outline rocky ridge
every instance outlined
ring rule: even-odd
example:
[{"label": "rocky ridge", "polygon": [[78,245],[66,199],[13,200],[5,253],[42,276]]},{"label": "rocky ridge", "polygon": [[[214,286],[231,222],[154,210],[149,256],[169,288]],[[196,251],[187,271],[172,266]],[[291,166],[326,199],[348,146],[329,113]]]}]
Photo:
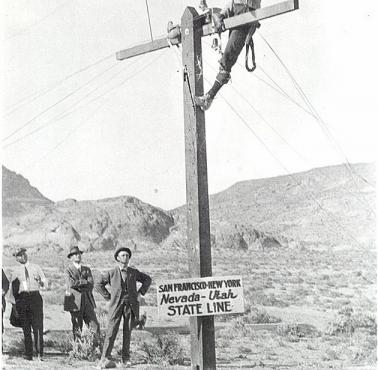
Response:
[{"label": "rocky ridge", "polygon": [[[373,209],[375,202],[375,169],[373,164],[357,164],[352,167],[354,175],[343,165],[321,168],[288,176],[239,182],[224,191],[210,196],[211,230],[211,242],[213,247],[239,250],[290,247],[296,248],[311,245],[318,248],[340,246],[373,246],[375,241],[375,214]],[[134,249],[138,243],[160,244],[168,248],[186,248],[186,219],[185,206],[169,211],[162,210],[131,196],[122,196],[98,200],[80,201],[69,199],[55,203],[45,197],[24,178],[3,167],[3,241],[5,246],[24,246],[39,250],[44,249],[66,250],[76,243],[84,250],[112,250],[120,243],[127,243]]]}]

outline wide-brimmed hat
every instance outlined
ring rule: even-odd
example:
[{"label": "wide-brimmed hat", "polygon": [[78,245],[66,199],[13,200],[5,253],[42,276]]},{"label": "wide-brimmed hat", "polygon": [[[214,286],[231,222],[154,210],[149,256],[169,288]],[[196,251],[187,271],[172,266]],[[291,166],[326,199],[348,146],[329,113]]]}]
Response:
[{"label": "wide-brimmed hat", "polygon": [[15,257],[19,256],[27,251],[26,250],[24,247],[20,247],[22,248],[18,248],[13,252],[13,256]]},{"label": "wide-brimmed hat", "polygon": [[125,251],[129,254],[129,258],[131,258],[132,253],[130,249],[127,247],[121,246],[117,248],[114,254],[115,261],[116,259],[117,261],[117,257],[119,253],[119,252],[124,251]]},{"label": "wide-brimmed hat", "polygon": [[81,252],[80,249],[77,247],[79,246],[75,246],[71,247],[69,254],[68,253],[67,258],[69,258],[73,255],[76,254],[83,254],[82,250]]}]

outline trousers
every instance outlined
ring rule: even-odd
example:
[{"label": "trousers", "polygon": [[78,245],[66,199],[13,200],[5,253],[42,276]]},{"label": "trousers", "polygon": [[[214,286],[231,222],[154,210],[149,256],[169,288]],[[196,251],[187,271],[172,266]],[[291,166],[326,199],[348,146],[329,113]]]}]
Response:
[{"label": "trousers", "polygon": [[80,310],[76,311],[70,311],[74,339],[81,339],[81,334],[83,327],[84,322],[91,330],[95,335],[97,340],[99,339],[100,327],[93,307],[87,296],[83,294],[81,298],[81,305]]},{"label": "trousers", "polygon": [[122,317],[123,317],[123,331],[122,354],[122,360],[125,361],[130,359],[130,348],[131,334],[132,330],[135,326],[135,316],[127,300],[123,300],[119,305],[112,316],[109,320],[104,343],[102,355],[102,358],[108,358],[110,357],[119,328]]},{"label": "trousers", "polygon": [[43,355],[43,301],[41,295],[37,290],[32,292],[21,292],[16,299],[16,308],[19,315],[24,335],[25,351],[26,356],[33,356],[33,344],[31,332],[33,331],[36,354]]},{"label": "trousers", "polygon": [[[252,25],[246,25],[230,30],[229,35],[228,41],[225,48],[224,52],[219,62],[220,64],[220,70],[216,78],[219,83],[223,84],[227,83],[230,78],[230,73],[232,68],[235,64],[245,44],[246,39],[251,29]],[[234,15],[238,15],[247,12],[251,10],[247,5],[235,4],[234,7]]]}]

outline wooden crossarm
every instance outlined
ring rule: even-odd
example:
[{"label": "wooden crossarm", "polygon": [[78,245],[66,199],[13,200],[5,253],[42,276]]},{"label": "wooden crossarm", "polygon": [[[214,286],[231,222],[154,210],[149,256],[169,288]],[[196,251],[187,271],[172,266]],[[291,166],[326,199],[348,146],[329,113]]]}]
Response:
[{"label": "wooden crossarm", "polygon": [[[269,18],[289,12],[299,9],[299,0],[289,0],[279,3],[266,7],[258,9],[254,11],[245,13],[225,19],[224,21],[225,29],[227,30],[235,28],[241,26],[251,24],[251,23]],[[203,26],[203,36],[209,35],[213,33],[213,28],[211,24],[207,24]]]},{"label": "wooden crossarm", "polygon": [[118,60],[122,60],[154,51],[169,47],[170,46],[168,42],[167,38],[161,38],[147,43],[138,45],[124,50],[118,51],[116,54],[116,59]]},{"label": "wooden crossarm", "polygon": [[[225,30],[232,29],[240,26],[247,25],[252,23],[299,9],[299,0],[288,0],[270,6],[258,9],[254,11],[228,18],[224,20]],[[116,60],[122,60],[154,51],[169,47],[170,45],[166,37],[142,44],[116,52]],[[213,27],[211,23],[202,26],[202,36],[213,34]],[[181,41],[179,40],[174,43],[177,44]],[[206,18],[204,15],[203,20]]]}]

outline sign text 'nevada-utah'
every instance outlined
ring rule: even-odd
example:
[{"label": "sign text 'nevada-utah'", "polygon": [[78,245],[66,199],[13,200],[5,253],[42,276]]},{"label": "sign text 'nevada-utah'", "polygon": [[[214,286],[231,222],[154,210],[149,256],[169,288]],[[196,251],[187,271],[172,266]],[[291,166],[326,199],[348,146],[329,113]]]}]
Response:
[{"label": "sign text 'nevada-utah'", "polygon": [[217,277],[195,278],[180,279],[168,281],[160,281],[157,285],[157,294],[158,312],[160,318],[170,318],[186,316],[200,316],[221,314],[240,313],[244,313],[243,285],[241,276],[228,276],[224,277]]}]

